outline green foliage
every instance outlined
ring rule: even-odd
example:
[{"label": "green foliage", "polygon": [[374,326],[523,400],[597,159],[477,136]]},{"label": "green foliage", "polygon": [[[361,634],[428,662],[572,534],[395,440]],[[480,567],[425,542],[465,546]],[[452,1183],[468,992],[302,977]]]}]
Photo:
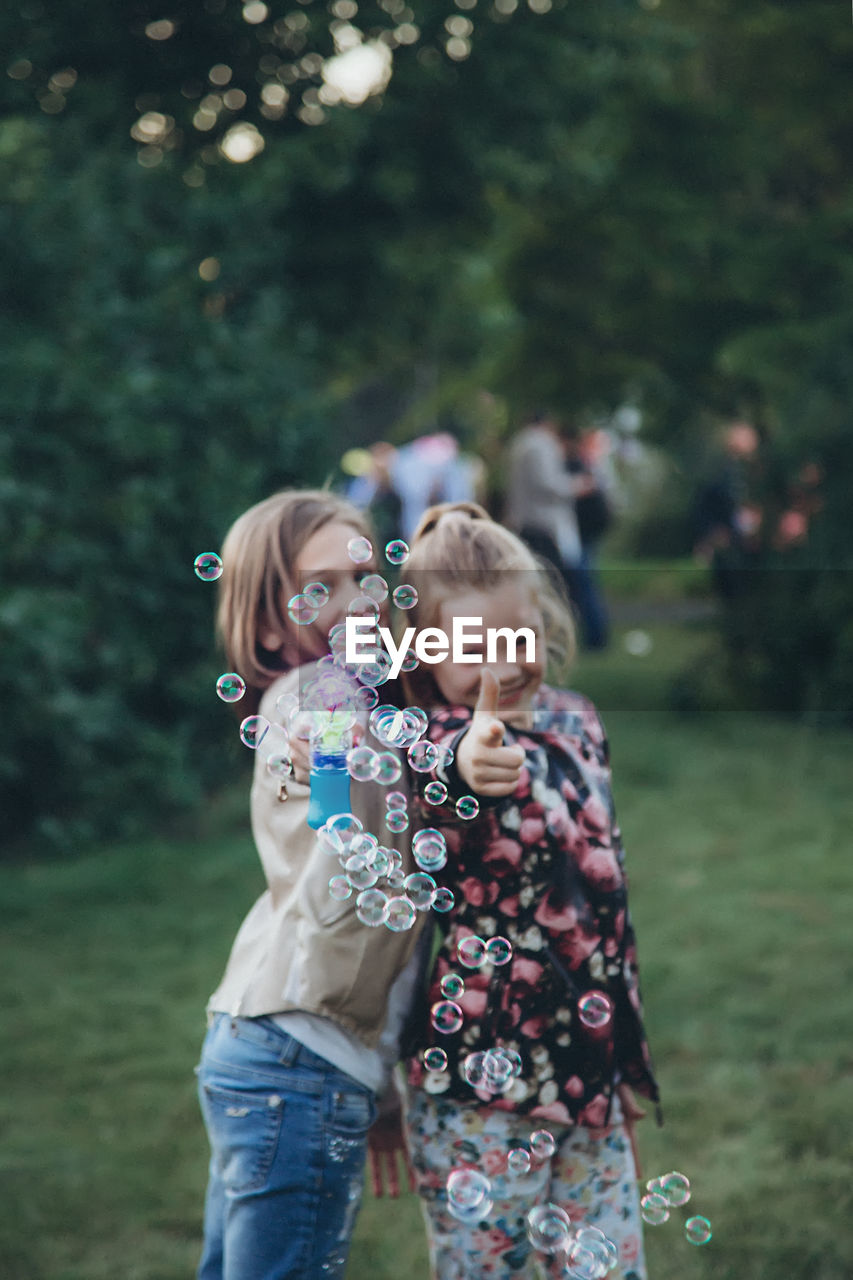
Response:
[{"label": "green foliage", "polygon": [[265,262],[257,247],[267,230],[257,204],[242,220],[250,238],[214,287],[198,279],[198,261],[241,237],[232,225],[239,196],[225,187],[219,207],[187,197],[177,209],[170,183],[140,170],[132,158],[77,149],[56,153],[48,128],[8,119],[1,125],[0,152],[13,173],[20,158],[23,175],[0,223],[8,250],[3,287],[12,302],[2,321],[0,384],[3,417],[0,630],[8,690],[2,733],[0,793],[8,839],[26,833],[64,848],[94,833],[126,832],[198,799],[203,790],[238,765],[239,751],[229,747],[228,717],[213,695],[212,603],[216,587],[196,580],[192,566],[197,552],[217,548],[230,521],[248,505],[282,485],[323,481],[336,456],[325,404],[313,378],[310,337],[298,349],[281,295],[265,278]]}]

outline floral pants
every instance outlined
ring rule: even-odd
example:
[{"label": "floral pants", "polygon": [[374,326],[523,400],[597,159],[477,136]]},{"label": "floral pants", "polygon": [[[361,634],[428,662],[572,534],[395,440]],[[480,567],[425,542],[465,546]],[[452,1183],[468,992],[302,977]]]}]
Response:
[{"label": "floral pants", "polygon": [[[596,1226],[617,1246],[619,1262],[607,1280],[646,1280],[637,1179],[630,1143],[614,1098],[612,1125],[599,1129],[567,1127],[483,1106],[461,1106],[410,1087],[406,1100],[407,1141],[426,1220],[433,1280],[558,1280],[573,1273],[567,1270],[565,1253],[551,1255],[535,1250],[527,1236],[526,1215],[534,1205],[554,1202],[566,1211],[574,1227]],[[459,1165],[474,1166],[489,1179],[491,1207],[483,1221],[467,1226],[449,1213],[446,1190],[448,1174]],[[515,1147],[527,1147],[532,1133],[543,1128],[553,1135],[557,1148],[549,1159],[533,1161],[528,1172],[514,1175],[507,1165],[507,1153]]]}]

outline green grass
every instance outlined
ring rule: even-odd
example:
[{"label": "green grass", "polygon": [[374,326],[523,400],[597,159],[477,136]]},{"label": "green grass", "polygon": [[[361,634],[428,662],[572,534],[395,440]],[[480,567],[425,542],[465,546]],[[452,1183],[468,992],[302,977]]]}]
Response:
[{"label": "green grass", "polygon": [[[701,1250],[686,1243],[677,1220],[646,1231],[651,1280],[846,1280],[853,1272],[850,1098],[853,1094],[853,984],[849,981],[853,734],[815,734],[794,724],[720,710],[683,720],[666,707],[672,672],[706,653],[709,639],[701,629],[648,624],[655,645],[645,658],[631,658],[618,640],[609,653],[580,661],[574,683],[597,699],[605,715],[612,744],[616,799],[627,848],[649,1034],[663,1093],[665,1127],[645,1120],[641,1137],[646,1176],[680,1168],[694,1185],[690,1209],[711,1218],[715,1238]],[[261,887],[261,872],[243,824],[244,797],[230,795],[195,836],[96,850],[72,863],[37,864],[0,869],[4,922],[0,992],[6,1014],[0,1049],[0,1180],[0,1275],[7,1280],[188,1280],[197,1259],[207,1154],[192,1075],[204,1029],[203,1009],[243,914]],[[348,1280],[427,1280],[419,1207],[410,1196],[393,1206],[367,1198],[357,1231]]]}]

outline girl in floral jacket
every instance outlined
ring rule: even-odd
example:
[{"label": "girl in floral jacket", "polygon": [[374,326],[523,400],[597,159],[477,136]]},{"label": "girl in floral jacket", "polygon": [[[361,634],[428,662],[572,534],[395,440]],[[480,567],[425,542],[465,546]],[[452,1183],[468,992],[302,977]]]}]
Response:
[{"label": "girl in floral jacket", "polygon": [[[611,1242],[617,1277],[644,1280],[633,1122],[643,1115],[631,1091],[659,1100],[644,1034],[621,840],[611,799],[608,748],[601,720],[588,698],[543,685],[546,645],[565,654],[571,641],[571,621],[526,547],[472,503],[428,510],[415,536],[406,574],[418,590],[417,627],[438,626],[448,637],[464,617],[465,650],[411,673],[409,696],[431,711],[429,737],[444,748],[439,787],[424,785],[423,815],[446,839],[448,861],[440,877],[456,898],[435,956],[417,1050],[408,1062],[408,1139],[425,1211],[435,1280],[487,1277],[491,1280],[567,1274],[567,1254],[538,1252],[528,1230],[528,1213],[535,1204],[557,1203],[575,1226],[597,1226]],[[489,1180],[480,1208],[459,1206],[447,1177],[459,1168],[474,1168]],[[479,631],[497,637],[484,665]],[[519,635],[514,646],[500,628]]]}]

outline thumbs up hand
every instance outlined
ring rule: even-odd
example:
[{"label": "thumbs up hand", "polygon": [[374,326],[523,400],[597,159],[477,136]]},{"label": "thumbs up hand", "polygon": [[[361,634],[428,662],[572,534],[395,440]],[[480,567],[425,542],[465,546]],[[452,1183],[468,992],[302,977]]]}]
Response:
[{"label": "thumbs up hand", "polygon": [[460,775],[473,792],[480,795],[499,797],[512,794],[517,786],[526,755],[522,746],[503,746],[504,723],[497,717],[500,691],[498,681],[490,668],[482,667],[479,691],[470,726],[459,744],[456,755],[457,767]]}]

